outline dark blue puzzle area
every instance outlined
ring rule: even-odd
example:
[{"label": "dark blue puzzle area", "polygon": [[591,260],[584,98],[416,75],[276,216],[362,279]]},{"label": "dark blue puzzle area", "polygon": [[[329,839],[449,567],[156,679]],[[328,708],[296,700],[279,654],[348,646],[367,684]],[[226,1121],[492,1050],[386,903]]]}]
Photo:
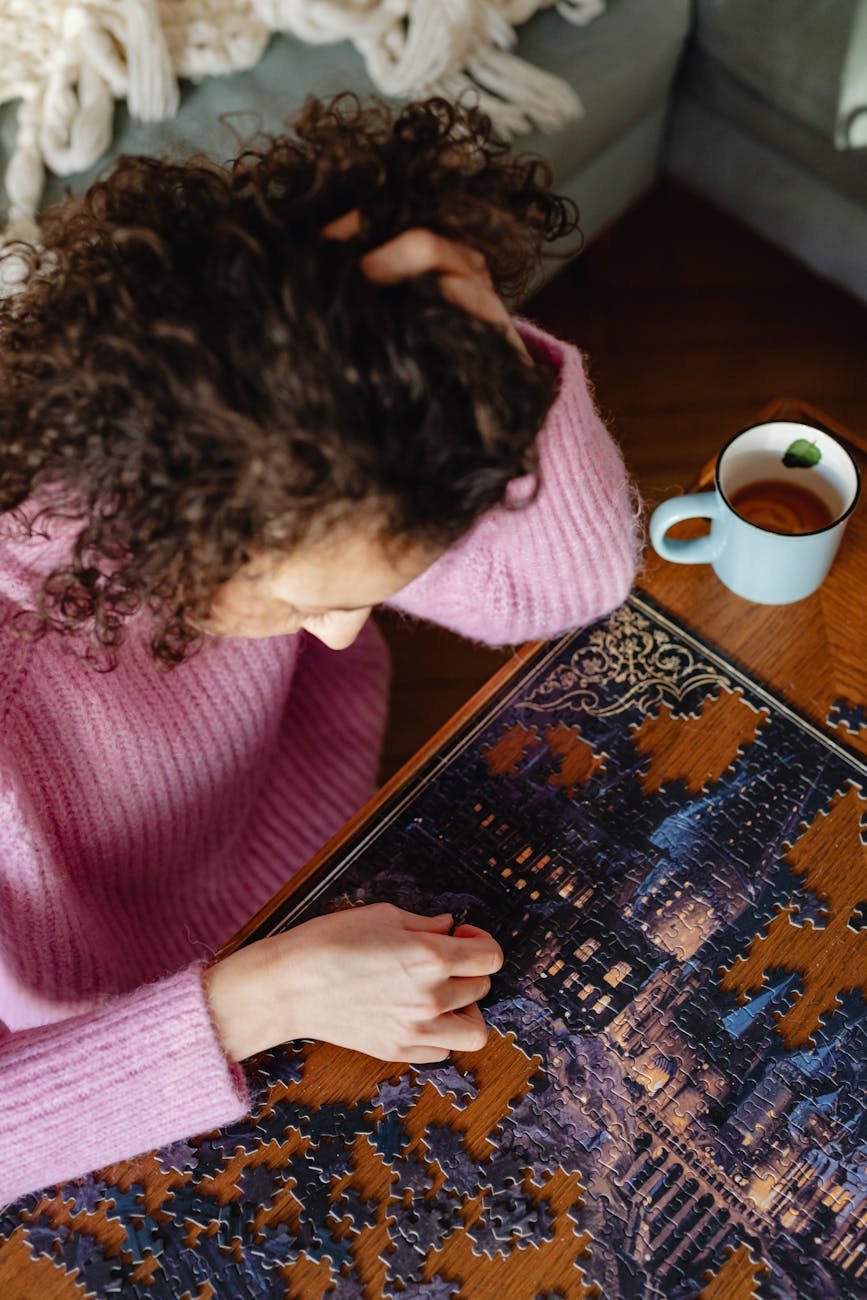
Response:
[{"label": "dark blue puzzle area", "polygon": [[[542,1065],[498,1125],[485,1158],[472,1155],[461,1119],[476,1103],[480,1086],[470,1058],[379,1080],[360,1102],[309,1107],[291,1100],[312,1058],[303,1043],[272,1054],[250,1069],[256,1104],[248,1122],[159,1152],[160,1166],[180,1173],[163,1205],[146,1214],[142,1189],[93,1177],[62,1188],[62,1197],[89,1213],[107,1201],[127,1232],[125,1247],[111,1257],[88,1235],[86,1214],[74,1230],[60,1230],[38,1195],[0,1213],[0,1234],[24,1225],[31,1252],[51,1255],[95,1295],[200,1296],[265,1297],[315,1293],[292,1289],[292,1262],[320,1263],[333,1296],[374,1296],[357,1265],[355,1245],[367,1232],[383,1232],[384,1295],[473,1297],[474,1291],[445,1246],[463,1233],[479,1270],[538,1254],[540,1294],[687,1300],[718,1279],[716,1295],[807,1298],[867,1295],[867,878],[865,766],[839,733],[814,726],[639,596],[604,621],[544,648],[364,827],[252,937],[258,938],[335,907],[386,899],[418,912],[454,911],[494,932],[507,956],[484,1007],[487,1022]],[[386,1201],[366,1200],[353,1180],[360,1141],[369,1145],[391,1178]],[[449,1099],[449,1122],[428,1123],[421,1145],[409,1139],[421,1092],[431,1087]],[[568,1285],[543,1284],[542,1264],[565,1233],[575,1258]],[[272,1158],[239,1171],[229,1199],[213,1190],[221,1171],[271,1143]],[[725,1290],[725,1270],[739,1253],[753,1267],[754,1291]],[[564,1216],[550,1194],[558,1170],[574,1176],[582,1191]],[[264,1222],[262,1211],[290,1201],[293,1222]],[[481,1211],[468,1227],[465,1207],[479,1195]]]}]

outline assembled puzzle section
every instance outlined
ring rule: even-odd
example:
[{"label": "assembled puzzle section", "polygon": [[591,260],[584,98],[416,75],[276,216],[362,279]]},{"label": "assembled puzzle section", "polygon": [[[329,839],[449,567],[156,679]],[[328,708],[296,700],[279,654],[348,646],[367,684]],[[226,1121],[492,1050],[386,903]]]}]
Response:
[{"label": "assembled puzzle section", "polygon": [[460,913],[495,932],[507,956],[484,1007],[492,1032],[486,1048],[435,1067],[405,1067],[309,1042],[286,1047],[250,1065],[255,1105],[248,1121],[20,1202],[0,1216],[0,1284],[23,1259],[69,1285],[56,1295],[380,1297],[647,1297],[661,1299],[867,1295],[867,958],[864,764],[833,734],[805,721],[642,598],[633,598],[606,620],[543,650],[438,755],[256,932],[256,938],[323,911],[386,898],[415,911]]}]

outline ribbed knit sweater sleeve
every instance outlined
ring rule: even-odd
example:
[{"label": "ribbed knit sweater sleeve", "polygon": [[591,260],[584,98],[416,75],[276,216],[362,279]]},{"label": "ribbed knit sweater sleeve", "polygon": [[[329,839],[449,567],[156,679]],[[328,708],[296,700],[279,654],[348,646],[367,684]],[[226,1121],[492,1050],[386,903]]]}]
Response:
[{"label": "ribbed knit sweater sleeve", "polygon": [[485,514],[463,539],[388,603],[398,610],[439,623],[475,640],[497,645],[551,637],[599,618],[625,600],[635,575],[641,552],[636,506],[621,455],[595,408],[579,350],[556,339],[524,320],[515,322],[533,356],[548,359],[559,371],[559,390],[537,439],[540,487],[534,499],[522,507],[520,501],[527,498],[529,484],[521,479],[510,485],[507,503]]},{"label": "ribbed knit sweater sleeve", "polygon": [[242,1071],[225,1058],[212,1025],[201,981],[199,964],[110,1001],[96,1011],[0,1037],[0,1206],[26,1193],[239,1119],[250,1106]]}]

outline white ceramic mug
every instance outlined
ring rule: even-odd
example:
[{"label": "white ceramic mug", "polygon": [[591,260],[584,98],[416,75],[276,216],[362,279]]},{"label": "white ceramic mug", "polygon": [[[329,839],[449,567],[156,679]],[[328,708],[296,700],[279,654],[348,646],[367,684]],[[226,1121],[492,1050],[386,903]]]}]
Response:
[{"label": "white ceramic mug", "polygon": [[[848,518],[857,503],[861,479],[856,462],[840,442],[820,428],[789,421],[773,421],[748,428],[734,435],[718,455],[714,490],[672,498],[659,506],[649,520],[652,547],[664,558],[677,563],[710,563],[718,578],[737,595],[761,604],[787,604],[808,596],[820,586],[832,564]],[[751,483],[772,479],[805,487],[825,504],[831,515],[831,523],[810,533],[775,533],[742,517],[732,505],[732,496]],[[669,539],[665,534],[674,523],[691,518],[709,518],[711,526],[709,534],[692,540]]]}]

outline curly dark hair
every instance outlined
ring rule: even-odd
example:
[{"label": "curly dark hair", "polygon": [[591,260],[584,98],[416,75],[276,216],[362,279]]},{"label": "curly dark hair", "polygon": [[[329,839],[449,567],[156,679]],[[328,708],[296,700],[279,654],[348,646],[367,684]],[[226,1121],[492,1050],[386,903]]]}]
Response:
[{"label": "curly dark hair", "polygon": [[[390,287],[370,283],[359,267],[359,255],[410,227],[424,226],[484,253],[496,290],[512,300],[526,289],[547,244],[578,229],[574,204],[550,192],[550,171],[537,157],[513,157],[482,113],[437,98],[393,109],[344,94],[327,103],[309,99],[284,135],[255,137],[225,166],[198,155],[184,162],[125,155],[81,197],[68,199],[44,215],[44,249],[17,242],[5,253],[27,258],[21,287],[0,302],[0,512],[39,500],[41,519],[70,519],[77,527],[69,561],[44,579],[29,626],[32,635],[51,630],[82,639],[103,666],[111,666],[130,617],[145,608],[153,614],[151,649],[157,663],[172,667],[197,646],[214,591],[260,549],[287,550],[317,537],[361,504],[374,504],[385,537],[447,545],[504,496],[509,481],[535,469],[533,442],[554,396],[556,380],[549,367],[521,365],[503,331],[445,300],[430,273]],[[324,238],[323,226],[354,207],[361,211],[362,232],[344,243]]]}]

